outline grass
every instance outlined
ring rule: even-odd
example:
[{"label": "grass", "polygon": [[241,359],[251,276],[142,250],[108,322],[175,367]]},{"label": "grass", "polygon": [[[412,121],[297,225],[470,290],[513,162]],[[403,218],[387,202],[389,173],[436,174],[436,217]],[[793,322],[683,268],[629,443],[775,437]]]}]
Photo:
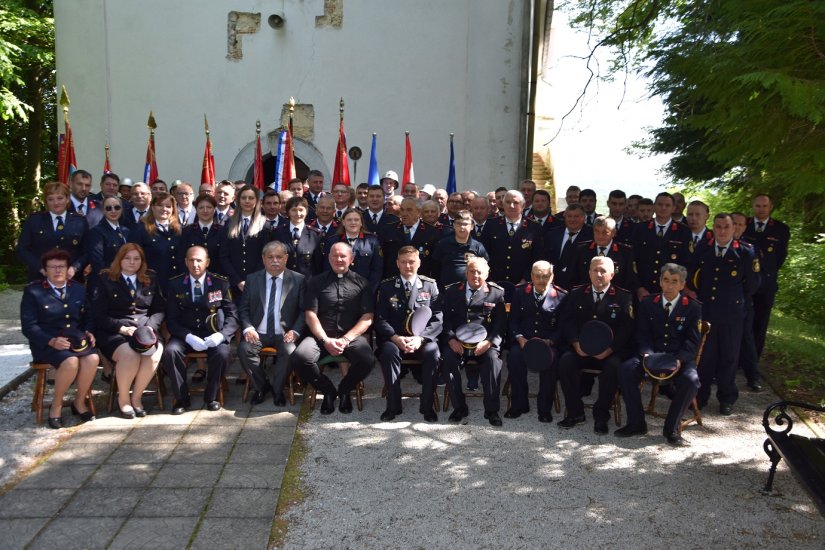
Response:
[{"label": "grass", "polygon": [[772,315],[762,362],[761,372],[783,399],[803,401],[825,406],[825,331],[824,327],[801,321],[774,309]]}]

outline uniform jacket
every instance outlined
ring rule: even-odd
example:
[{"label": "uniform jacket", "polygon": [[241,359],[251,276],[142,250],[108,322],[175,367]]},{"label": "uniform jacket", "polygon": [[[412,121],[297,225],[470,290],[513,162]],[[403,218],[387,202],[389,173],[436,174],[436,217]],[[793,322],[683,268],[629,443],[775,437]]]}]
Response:
[{"label": "uniform jacket", "polygon": [[557,346],[560,341],[561,333],[557,318],[562,303],[567,295],[566,291],[554,285],[550,284],[544,298],[540,304],[536,302],[533,284],[529,282],[517,285],[512,301],[509,318],[509,327],[510,341],[515,343],[516,337],[520,335],[528,339],[535,337],[552,340]]},{"label": "uniform jacket", "polygon": [[494,220],[488,220],[482,233],[481,241],[491,258],[490,273],[490,280],[499,282],[506,281],[516,284],[523,280],[529,280],[533,263],[541,259],[544,248],[542,227],[536,222],[523,217],[516,228],[513,236],[509,235],[508,224],[505,216]]},{"label": "uniform jacket", "polygon": [[689,283],[697,291],[697,297],[702,304],[702,317],[713,324],[724,321],[733,322],[741,322],[746,312],[746,300],[760,288],[760,264],[753,247],[733,239],[723,257],[719,259],[716,254],[716,244],[715,239],[708,244],[702,244],[697,247],[694,265]]},{"label": "uniform jacket", "polygon": [[42,254],[49,250],[58,248],[69,252],[71,259],[71,264],[79,274],[88,262],[85,249],[85,240],[88,234],[89,228],[86,217],[66,211],[63,216],[64,220],[64,230],[56,232],[50,212],[46,211],[31,214],[24,223],[18,240],[17,251],[18,256],[26,266],[30,280],[42,278],[40,271]]},{"label": "uniform jacket", "polygon": [[[384,260],[381,246],[377,236],[361,232],[358,237],[352,244],[354,260],[351,269],[368,280],[372,289],[377,289],[381,281]],[[338,242],[348,242],[345,234],[339,235],[329,235],[325,240],[323,249],[326,256],[334,244]],[[332,270],[328,261],[324,265],[324,271]]]},{"label": "uniform jacket", "polygon": [[663,237],[657,237],[658,228],[655,219],[645,223],[636,224],[631,242],[633,249],[640,285],[652,293],[660,292],[659,278],[661,266],[670,262],[685,266],[689,266],[689,244],[692,240],[692,233],[686,226],[675,221],[671,221],[668,229]]},{"label": "uniform jacket", "polygon": [[[90,228],[92,228],[99,224],[104,217],[103,209],[100,202],[88,197],[86,204],[84,216],[85,217]],[[69,200],[67,210],[72,213],[77,213],[76,209],[72,200]]]},{"label": "uniform jacket", "polygon": [[663,306],[664,299],[661,293],[647,295],[639,302],[636,334],[639,355],[664,352],[673,354],[684,364],[690,364],[694,362],[700,344],[701,304],[685,295],[679,296],[668,317]]},{"label": "uniform jacket", "polygon": [[378,235],[384,226],[397,224],[401,220],[395,215],[384,211],[376,225],[372,221],[372,213],[367,209],[363,214],[365,229],[374,234]]},{"label": "uniform jacket", "polygon": [[446,287],[441,298],[442,302],[443,320],[442,339],[444,343],[455,337],[455,331],[457,327],[469,323],[482,324],[487,332],[487,338],[495,349],[499,350],[506,330],[507,320],[504,297],[504,289],[495,283],[487,281],[476,293],[468,305],[466,300],[467,282],[460,282]]},{"label": "uniform jacket", "polygon": [[544,258],[554,264],[554,283],[558,286],[568,290],[575,286],[573,282],[575,275],[575,255],[576,245],[587,241],[591,241],[593,237],[592,228],[588,226],[583,226],[578,233],[574,241],[563,248],[564,239],[567,232],[567,227],[555,228],[548,233],[545,248]]},{"label": "uniform jacket", "polygon": [[621,222],[616,225],[616,233],[613,240],[624,243],[630,244],[632,240],[632,235],[634,230],[635,224],[634,222],[625,216],[623,216]]},{"label": "uniform jacket", "polygon": [[256,236],[244,237],[241,233],[236,237],[230,237],[228,233],[228,226],[221,232],[220,255],[220,267],[226,274],[232,285],[236,287],[246,279],[247,275],[263,268],[262,259],[262,249],[270,233],[264,228]]},{"label": "uniform jacket", "polygon": [[38,351],[47,349],[49,340],[54,337],[61,336],[66,329],[77,329],[91,332],[94,328],[92,316],[88,313],[86,292],[83,285],[70,280],[66,284],[65,299],[61,300],[55,293],[46,278],[30,283],[24,290],[20,308],[22,331],[28,340],[34,356],[42,355]]},{"label": "uniform jacket", "polygon": [[202,338],[209,336],[214,332],[207,326],[207,317],[219,309],[223,310],[224,318],[224,324],[220,332],[225,337],[226,342],[230,342],[239,326],[237,310],[233,302],[229,282],[226,278],[206,271],[203,287],[203,297],[198,303],[193,302],[192,289],[192,282],[188,273],[177,276],[169,282],[167,301],[166,324],[171,335],[182,340],[190,333]]},{"label": "uniform jacket", "polygon": [[183,228],[181,234],[178,258],[178,263],[184,271],[185,269],[185,259],[188,249],[193,246],[201,246],[206,248],[210,261],[209,270],[214,273],[227,276],[226,270],[223,267],[221,254],[222,244],[224,239],[225,227],[215,222],[212,223],[206,236],[204,236],[199,223],[196,222]]},{"label": "uniform jacket", "polygon": [[406,296],[403,280],[399,276],[386,279],[382,281],[378,289],[374,324],[376,333],[381,341],[389,340],[393,335],[409,336],[405,328],[407,319],[415,309],[426,306],[432,309],[433,315],[420,335],[425,341],[435,341],[441,332],[442,328],[443,315],[439,308],[439,291],[435,280],[425,276],[419,275],[416,284],[411,287],[410,297]]},{"label": "uniform jacket", "polygon": [[92,273],[96,275],[103,269],[110,266],[121,246],[127,242],[129,233],[129,229],[121,225],[119,226],[118,230],[113,229],[107,220],[104,220],[90,230],[86,240],[87,258],[92,267]]},{"label": "uniform jacket", "polygon": [[578,342],[583,325],[590,320],[599,320],[609,325],[613,332],[613,339],[610,348],[621,358],[626,358],[633,348],[631,341],[634,327],[633,316],[632,298],[629,292],[611,284],[598,305],[594,303],[592,286],[590,284],[577,287],[570,291],[559,314],[559,322],[564,340],[571,345]]},{"label": "uniform jacket", "polygon": [[778,289],[777,278],[779,269],[783,266],[787,256],[790,233],[788,226],[780,221],[769,218],[763,231],[758,233],[753,219],[749,219],[747,227],[741,238],[755,246],[760,253],[760,261],[762,280],[760,292],[775,293]]},{"label": "uniform jacket", "polygon": [[153,235],[146,230],[145,224],[141,223],[136,225],[129,231],[128,242],[139,244],[143,249],[145,254],[148,267],[156,271],[158,283],[162,291],[166,290],[169,279],[183,273],[183,266],[178,263],[178,255],[180,247],[180,235],[170,230],[165,233],[157,232]]},{"label": "uniform jacket", "polygon": [[[304,337],[307,333],[304,312],[302,308],[303,294],[305,290],[306,278],[299,273],[286,269],[283,273],[280,304],[276,305],[279,309],[281,330],[284,335],[292,329]],[[266,287],[268,274],[264,268],[249,275],[246,280],[245,288],[240,300],[238,311],[240,320],[241,330],[259,327],[266,314]]]},{"label": "uniform jacket", "polygon": [[279,226],[270,236],[270,240],[276,240],[285,244],[289,250],[288,269],[299,272],[308,279],[323,271],[323,262],[327,261],[320,252],[321,234],[319,230],[306,224],[301,232],[297,241],[293,241],[289,223]]},{"label": "uniform jacket", "polygon": [[[614,239],[604,254],[613,260],[616,274],[610,283],[616,285],[635,294],[639,286],[634,259],[633,251],[631,247]],[[572,285],[576,286],[589,283],[589,271],[591,259],[598,254],[598,248],[594,240],[578,244],[575,250]]]},{"label": "uniform jacket", "polygon": [[419,220],[418,225],[412,240],[408,242],[404,224],[400,222],[392,225],[387,225],[382,228],[379,238],[384,252],[384,268],[383,272],[385,278],[392,277],[399,273],[396,262],[398,250],[404,246],[410,245],[418,249],[421,262],[419,273],[428,276],[434,276],[433,269],[432,255],[440,236],[435,228]]},{"label": "uniform jacket", "polygon": [[166,300],[159,290],[156,274],[149,269],[150,282],[146,284],[136,281],[135,297],[133,297],[122,275],[115,281],[110,280],[108,268],[101,272],[92,303],[92,312],[94,316],[97,333],[116,334],[122,327],[134,327],[149,326],[158,334],[165,315],[167,306]]}]

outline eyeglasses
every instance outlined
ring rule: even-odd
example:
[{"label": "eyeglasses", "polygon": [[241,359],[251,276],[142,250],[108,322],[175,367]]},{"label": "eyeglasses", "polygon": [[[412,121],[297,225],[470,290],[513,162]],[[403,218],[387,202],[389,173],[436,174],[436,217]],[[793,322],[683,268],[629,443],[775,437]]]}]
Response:
[{"label": "eyeglasses", "polygon": [[64,264],[61,264],[57,265],[45,265],[46,269],[53,270],[64,270],[68,269],[68,266]]},{"label": "eyeglasses", "polygon": [[114,211],[119,211],[123,208],[122,207],[121,205],[109,205],[104,207],[105,211],[109,212]]}]

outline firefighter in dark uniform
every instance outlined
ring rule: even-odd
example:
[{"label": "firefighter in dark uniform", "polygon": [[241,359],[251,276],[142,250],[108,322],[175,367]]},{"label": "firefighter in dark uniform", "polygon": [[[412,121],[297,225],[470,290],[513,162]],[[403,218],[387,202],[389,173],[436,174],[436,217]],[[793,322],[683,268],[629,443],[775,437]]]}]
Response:
[{"label": "firefighter in dark uniform", "polygon": [[263,268],[262,257],[263,245],[268,242],[269,232],[267,228],[265,216],[260,212],[258,193],[257,189],[252,185],[247,184],[237,192],[236,197],[237,206],[229,219],[224,221],[225,226],[220,247],[220,261],[219,265],[229,278],[237,305],[239,303],[247,275]]},{"label": "firefighter in dark uniform", "polygon": [[468,211],[459,211],[453,224],[454,234],[439,240],[435,248],[433,259],[435,276],[441,285],[445,286],[465,280],[465,274],[467,262],[470,258],[477,256],[489,261],[489,257],[485,248],[480,242],[471,236],[471,229],[473,225],[472,217]]},{"label": "firefighter in dark uniform", "polygon": [[287,201],[287,210],[291,221],[287,224],[280,224],[270,236],[270,240],[277,240],[287,245],[289,253],[288,269],[302,274],[308,279],[317,274],[321,273],[323,269],[323,258],[320,251],[321,232],[305,223],[308,208],[307,201],[304,197],[294,196]]},{"label": "firefighter in dark uniform", "polygon": [[41,255],[49,250],[56,249],[66,250],[70,254],[69,278],[80,277],[87,262],[84,245],[89,229],[86,219],[83,215],[68,212],[69,192],[65,185],[59,182],[51,182],[44,187],[43,198],[47,211],[31,214],[24,223],[17,243],[17,255],[26,266],[29,281],[40,279],[44,276],[41,270]]},{"label": "firefighter in dark uniform", "polygon": [[[177,276],[169,282],[166,318],[166,323],[170,338],[164,350],[161,363],[170,380],[175,399],[171,414],[183,414],[191,405],[186,375],[185,354],[190,351],[205,351],[207,355],[207,371],[204,401],[208,411],[219,411],[218,392],[221,380],[230,361],[230,342],[239,326],[237,311],[232,299],[230,282],[222,276],[208,272],[209,259],[205,247],[193,246],[187,252],[185,259],[188,273]],[[221,317],[222,312],[223,323],[217,320]]]},{"label": "firefighter in dark uniform", "polygon": [[[511,346],[507,362],[512,394],[511,408],[505,412],[505,418],[516,418],[529,411],[527,376],[527,368],[522,349],[530,338],[541,338],[550,346],[558,349],[561,343],[560,330],[557,321],[558,312],[567,292],[552,284],[553,276],[553,265],[545,261],[538,261],[533,266],[531,273],[531,282],[517,285],[511,305],[509,320],[509,330]],[[552,408],[558,373],[556,364],[551,364],[548,369],[539,373],[539,390],[537,400],[538,418],[540,422],[552,422]]]},{"label": "firefighter in dark uniform", "polygon": [[[486,282],[489,275],[489,264],[482,258],[476,257],[470,259],[467,266],[465,282],[456,283],[447,287],[442,295],[442,308],[444,319],[441,341],[442,371],[455,409],[448,419],[452,422],[459,422],[469,414],[462,388],[461,375],[459,369],[466,357],[478,362],[484,393],[484,417],[494,426],[502,426],[500,415],[500,375],[502,364],[500,356],[501,346],[507,323],[503,288],[492,282]],[[464,324],[474,324],[482,326],[486,332],[485,339],[469,349],[457,337],[456,330]]]},{"label": "firefighter in dark uniform", "polygon": [[[381,421],[391,421],[402,412],[401,397],[402,359],[415,359],[421,361],[421,376],[422,390],[419,409],[426,422],[437,422],[437,416],[433,406],[434,377],[439,363],[438,337],[442,327],[442,315],[437,306],[439,293],[435,280],[417,273],[420,262],[419,251],[410,245],[399,249],[397,260],[400,276],[384,280],[379,287],[376,303],[375,332],[378,338],[378,354],[387,390],[387,408],[381,416]],[[433,312],[423,331],[418,335],[409,334],[407,323],[414,310],[422,307],[432,308]]]},{"label": "firefighter in dark uniform", "polygon": [[657,195],[654,205],[655,217],[650,221],[636,225],[631,242],[634,252],[635,260],[640,286],[637,294],[639,298],[651,293],[657,293],[661,291],[659,284],[659,274],[662,266],[666,263],[676,263],[680,265],[689,265],[689,249],[688,245],[691,240],[691,231],[684,225],[672,220],[673,204],[673,197],[668,193],[663,192]]},{"label": "firefighter in dark uniform", "polygon": [[790,235],[789,226],[771,217],[773,206],[770,196],[762,194],[755,197],[752,202],[754,217],[748,220],[748,224],[742,239],[752,244],[761,252],[760,261],[762,282],[759,289],[753,295],[753,307],[754,311],[753,330],[757,354],[761,356],[765,341],[765,337],[775,297],[778,290],[778,273],[786,260]]},{"label": "firefighter in dark uniform", "polygon": [[220,260],[221,256],[221,244],[224,240],[225,227],[214,220],[214,212],[217,207],[217,203],[212,195],[202,194],[195,200],[196,221],[182,229],[178,263],[184,266],[186,253],[191,246],[201,246],[207,249],[210,260],[210,272],[226,276],[226,272],[222,267]]},{"label": "firefighter in dark uniform", "polygon": [[621,393],[627,409],[627,424],[613,433],[620,438],[647,434],[647,428],[641,398],[640,383],[645,375],[641,357],[658,352],[672,354],[678,362],[678,371],[666,384],[675,386],[664,425],[663,434],[669,444],[678,446],[684,443],[680,431],[680,422],[700,387],[695,358],[700,344],[701,304],[682,293],[686,283],[687,271],[683,266],[667,262],[662,268],[660,282],[663,292],[646,296],[640,301],[637,313],[636,335],[639,355],[627,360],[620,366],[618,376]]},{"label": "firefighter in dark uniform", "polygon": [[387,225],[392,225],[399,222],[398,216],[385,211],[384,191],[380,185],[371,185],[368,190],[368,209],[364,211],[364,221],[366,230],[376,235],[380,234],[383,227]]},{"label": "firefighter in dark uniform", "polygon": [[147,265],[157,273],[157,279],[162,292],[166,293],[167,287],[170,279],[184,271],[184,267],[178,264],[177,257],[179,249],[181,228],[176,214],[177,210],[174,197],[164,192],[159,192],[152,198],[150,211],[143,217],[141,222],[132,227],[127,240],[141,246],[145,254]]},{"label": "firefighter in dark uniform", "polygon": [[[581,394],[581,368],[600,369],[598,399],[593,407],[594,431],[598,434],[608,434],[607,424],[617,385],[617,371],[620,364],[629,354],[633,332],[633,317],[632,298],[629,292],[611,284],[614,273],[612,258],[597,256],[591,260],[590,275],[591,284],[576,287],[568,294],[558,318],[564,340],[574,349],[564,352],[559,361],[559,375],[567,409],[565,417],[558,425],[562,428],[570,428],[586,421]],[[579,344],[583,325],[590,320],[597,320],[607,324],[612,329],[613,337],[608,348],[598,355],[588,356]]]},{"label": "firefighter in dark uniform", "polygon": [[[364,232],[362,213],[358,209],[350,207],[344,211],[339,228],[335,234],[326,238],[323,250],[329,251],[335,242],[347,242],[353,250],[353,264],[350,268],[368,280],[373,291],[378,288],[383,270],[383,251],[377,236]],[[324,271],[330,270],[330,266],[327,261]]]},{"label": "firefighter in dark uniform", "polygon": [[613,260],[615,273],[612,283],[630,292],[635,296],[639,285],[631,246],[616,240],[615,219],[599,216],[595,220],[592,228],[593,232],[593,240],[589,242],[582,242],[576,247],[573,268],[573,276],[572,285],[576,286],[589,283],[590,262],[594,256],[607,256]]},{"label": "firefighter in dark uniform", "polygon": [[439,238],[438,230],[420,220],[420,206],[416,199],[406,198],[401,202],[401,222],[383,227],[379,236],[384,253],[384,278],[395,277],[398,273],[398,268],[394,259],[402,247],[409,245],[415,247],[419,252],[421,263],[420,273],[429,276],[434,276],[433,269],[432,255]]},{"label": "firefighter in dark uniform", "polygon": [[539,224],[522,216],[524,199],[520,192],[511,190],[504,197],[504,216],[487,222],[481,236],[481,241],[491,258],[491,268],[490,279],[497,282],[506,281],[515,284],[528,280],[533,263],[539,260],[544,249],[543,240],[543,230]]},{"label": "firefighter in dark uniform", "polygon": [[735,379],[746,313],[748,295],[752,295],[760,286],[760,264],[753,248],[734,239],[734,226],[730,214],[722,213],[714,216],[713,229],[715,237],[711,246],[701,245],[696,250],[696,264],[690,280],[702,305],[702,318],[710,322],[711,326],[699,367],[700,387],[697,397],[700,407],[706,405],[710,396],[712,382],[716,382],[721,415],[730,415],[738,396],[738,390]]}]

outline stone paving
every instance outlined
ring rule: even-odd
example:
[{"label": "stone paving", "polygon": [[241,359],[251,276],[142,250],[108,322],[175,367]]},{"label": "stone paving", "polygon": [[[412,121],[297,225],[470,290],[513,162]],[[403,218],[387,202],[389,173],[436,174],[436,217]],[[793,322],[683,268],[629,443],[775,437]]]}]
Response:
[{"label": "stone paving", "polygon": [[[9,548],[150,548],[154,549],[211,548],[267,548],[281,482],[296,427],[300,402],[288,408],[275,408],[270,400],[253,408],[241,402],[239,386],[230,390],[226,407],[217,413],[199,409],[177,416],[155,410],[143,419],[127,420],[112,415],[77,427],[75,434],[0,499],[0,549]],[[192,405],[201,401],[195,394]]]}]

